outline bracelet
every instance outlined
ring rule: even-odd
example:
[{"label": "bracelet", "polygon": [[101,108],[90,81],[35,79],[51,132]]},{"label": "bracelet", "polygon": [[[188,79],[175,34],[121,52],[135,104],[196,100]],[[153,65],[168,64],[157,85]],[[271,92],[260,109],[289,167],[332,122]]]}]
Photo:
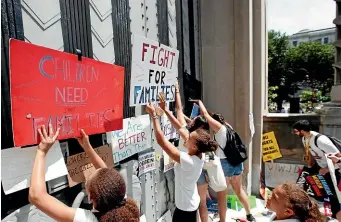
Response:
[{"label": "bracelet", "polygon": [[152,116],[153,119],[157,119],[158,118],[157,114]]},{"label": "bracelet", "polygon": [[178,91],[176,91],[176,93],[181,93]]}]

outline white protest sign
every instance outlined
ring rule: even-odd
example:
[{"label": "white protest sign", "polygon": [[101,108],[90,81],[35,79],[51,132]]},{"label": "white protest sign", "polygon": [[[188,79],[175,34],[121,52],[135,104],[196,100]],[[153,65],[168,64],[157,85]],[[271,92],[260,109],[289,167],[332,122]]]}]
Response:
[{"label": "white protest sign", "polygon": [[111,145],[113,152],[114,160],[114,164],[144,150],[151,148],[152,144],[151,143],[151,132],[149,115],[143,115],[136,117],[128,118],[123,120],[123,128],[124,129],[110,132],[107,133],[107,141]]},{"label": "white protest sign", "polygon": [[153,102],[158,101],[158,96],[159,92],[163,92],[165,95],[166,101],[175,101],[175,84],[178,73],[178,60],[179,54],[178,50],[169,47],[159,43],[159,42],[134,34],[133,35],[133,42],[132,61],[131,74],[130,97],[130,106],[134,106],[147,104],[150,99]]},{"label": "white protest sign", "polygon": [[[1,151],[1,176],[3,188],[6,195],[25,189],[29,187],[32,171],[37,149],[37,145],[32,147],[25,148],[21,148],[15,147],[16,148],[5,149]],[[61,150],[60,145],[57,140],[54,145],[50,149],[46,156],[45,165],[45,181],[48,181],[67,175],[68,173]]]},{"label": "white protest sign", "polygon": [[331,159],[328,158],[328,155],[325,155],[327,160],[328,167],[330,174],[333,184],[339,203],[341,203],[341,191],[339,190],[337,181],[335,173],[335,168],[333,163]]},{"label": "white protest sign", "polygon": [[141,175],[150,171],[155,170],[155,152],[149,152],[151,153],[144,154],[139,156],[139,175]]},{"label": "white protest sign", "polygon": [[265,183],[267,187],[271,187],[273,188],[277,186],[286,182],[296,182],[298,178],[299,174],[299,170],[303,168],[303,165],[291,164],[277,163],[265,162]]},{"label": "white protest sign", "polygon": [[164,163],[164,172],[168,172],[167,171],[174,168],[175,161],[171,159],[167,153],[163,151]]},{"label": "white protest sign", "polygon": [[[172,125],[166,114],[163,114],[160,118],[160,126],[163,132],[163,134],[167,140],[173,139],[178,137],[178,134],[176,130]],[[154,126],[152,126],[152,137],[154,141],[155,139],[155,137]]]},{"label": "white protest sign", "polygon": [[157,222],[171,222],[172,220],[172,218],[170,210],[168,210],[161,218],[160,217],[158,221],[157,219]]}]

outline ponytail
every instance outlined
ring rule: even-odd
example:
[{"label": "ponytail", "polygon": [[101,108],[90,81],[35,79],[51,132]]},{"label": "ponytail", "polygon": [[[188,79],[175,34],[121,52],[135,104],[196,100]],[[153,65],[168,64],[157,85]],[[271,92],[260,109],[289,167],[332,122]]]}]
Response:
[{"label": "ponytail", "polygon": [[106,212],[98,213],[96,216],[99,222],[108,222],[112,221],[129,222],[138,222],[140,217],[138,208],[137,207],[135,201],[130,198],[127,198],[118,205],[115,206],[110,210]]},{"label": "ponytail", "polygon": [[307,193],[303,190],[299,188],[296,184],[292,184],[286,183],[282,185],[282,187],[286,192],[288,202],[287,205],[293,210],[294,214],[293,216],[297,219],[302,222],[323,222],[326,220],[325,219],[320,212],[318,208],[318,206],[315,202],[311,200]]},{"label": "ponytail", "polygon": [[197,154],[216,151],[218,147],[218,143],[216,141],[212,140],[211,139],[210,135],[204,130],[203,129],[199,129],[195,130],[196,134],[197,132],[196,145],[198,148]]}]

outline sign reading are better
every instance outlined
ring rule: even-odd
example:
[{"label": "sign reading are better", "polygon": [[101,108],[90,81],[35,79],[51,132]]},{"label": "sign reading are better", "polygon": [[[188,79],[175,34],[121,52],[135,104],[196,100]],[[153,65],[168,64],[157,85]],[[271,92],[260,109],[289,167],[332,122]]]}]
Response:
[{"label": "sign reading are better", "polygon": [[133,34],[133,41],[132,60],[131,75],[130,98],[130,106],[134,106],[147,104],[150,99],[153,102],[158,101],[158,96],[159,92],[163,92],[167,101],[175,101],[175,84],[178,73],[178,60],[179,54],[178,50],[169,47],[147,38]]},{"label": "sign reading are better", "polygon": [[80,136],[80,129],[84,129],[88,135],[122,129],[123,109],[124,73],[124,68],[119,66],[108,64],[83,57],[80,62],[76,55],[66,53],[46,48],[21,41],[10,39],[10,69],[12,112],[13,129],[15,146],[23,146],[37,143],[37,129],[42,125],[52,124],[54,129],[61,128],[59,139],[71,138]]},{"label": "sign reading are better", "polygon": [[129,118],[123,120],[123,129],[121,130],[114,131],[107,133],[107,139],[112,148],[113,152],[114,159],[114,163],[118,163],[118,162],[127,158],[135,154],[145,150],[152,147],[151,142],[151,132],[149,115],[141,115],[141,116]]}]

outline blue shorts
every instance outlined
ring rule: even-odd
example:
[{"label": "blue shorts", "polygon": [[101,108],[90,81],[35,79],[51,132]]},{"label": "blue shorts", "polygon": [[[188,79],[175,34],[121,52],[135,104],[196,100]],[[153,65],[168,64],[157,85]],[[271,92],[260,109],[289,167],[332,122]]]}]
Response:
[{"label": "blue shorts", "polygon": [[[243,173],[243,163],[240,164],[236,166],[231,165],[227,160],[228,159],[220,159],[222,167],[225,177],[239,176],[240,175]],[[199,185],[208,183],[208,180],[207,171],[203,169],[201,174],[197,182]]]}]

